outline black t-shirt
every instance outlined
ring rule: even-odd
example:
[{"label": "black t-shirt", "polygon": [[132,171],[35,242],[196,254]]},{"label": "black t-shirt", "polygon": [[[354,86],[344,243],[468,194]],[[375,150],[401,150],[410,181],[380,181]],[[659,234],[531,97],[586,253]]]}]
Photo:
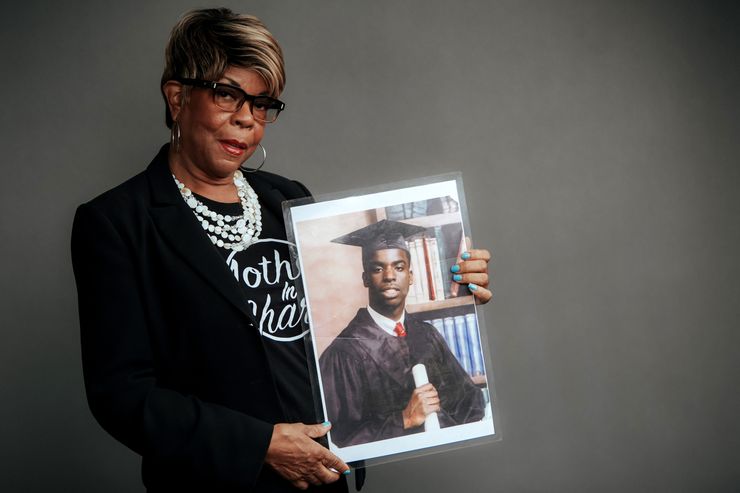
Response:
[{"label": "black t-shirt", "polygon": [[[267,207],[261,207],[262,217],[262,231],[258,240],[246,249],[238,252],[214,246],[224,258],[247,298],[249,307],[260,331],[285,415],[287,421],[311,424],[317,421],[307,362],[303,319],[308,319],[305,299],[299,294],[295,286],[296,281],[300,282],[300,271],[292,266],[283,219],[274,215]],[[197,196],[209,209],[222,215],[241,216],[242,208],[241,203],[223,203]]]}]

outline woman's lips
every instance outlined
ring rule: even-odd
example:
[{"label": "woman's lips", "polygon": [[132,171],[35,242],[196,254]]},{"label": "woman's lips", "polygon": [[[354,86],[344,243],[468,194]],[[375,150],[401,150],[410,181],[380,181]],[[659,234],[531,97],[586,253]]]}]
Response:
[{"label": "woman's lips", "polygon": [[246,150],[248,146],[244,143],[238,141],[232,140],[220,140],[219,142],[222,146],[225,151],[231,155],[237,157],[242,156]]}]

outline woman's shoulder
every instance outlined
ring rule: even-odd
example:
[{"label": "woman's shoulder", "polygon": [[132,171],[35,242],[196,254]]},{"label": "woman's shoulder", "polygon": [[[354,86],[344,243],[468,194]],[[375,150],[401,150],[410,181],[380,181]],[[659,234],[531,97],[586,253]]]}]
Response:
[{"label": "woman's shoulder", "polygon": [[147,206],[154,200],[151,192],[154,187],[166,184],[171,184],[174,191],[174,185],[169,183],[170,179],[167,163],[167,147],[162,147],[146,168],[123,182],[100,194],[88,201],[83,206],[99,210],[112,212],[116,211],[125,212]]},{"label": "woman's shoulder", "polygon": [[[163,184],[168,184],[169,174],[167,168],[165,149],[163,147],[146,168],[123,182],[96,196],[78,207],[76,217],[76,221],[79,216],[94,216],[104,218],[114,224],[122,225],[128,223],[135,223],[147,215],[147,211],[155,200],[152,190],[156,187],[156,183]],[[171,182],[172,194],[177,195],[176,188]]]},{"label": "woman's shoulder", "polygon": [[135,203],[140,202],[147,197],[148,183],[144,170],[118,185],[100,194],[88,201],[83,205],[96,209],[110,209],[112,210],[131,207]]},{"label": "woman's shoulder", "polygon": [[147,181],[143,171],[122,183],[104,192],[90,200],[78,206],[74,216],[72,234],[74,251],[75,239],[84,238],[88,240],[93,238],[97,241],[104,232],[117,231],[114,235],[118,237],[130,235],[131,232],[140,229],[136,227],[146,216],[147,205],[144,198],[149,195],[146,191]]}]

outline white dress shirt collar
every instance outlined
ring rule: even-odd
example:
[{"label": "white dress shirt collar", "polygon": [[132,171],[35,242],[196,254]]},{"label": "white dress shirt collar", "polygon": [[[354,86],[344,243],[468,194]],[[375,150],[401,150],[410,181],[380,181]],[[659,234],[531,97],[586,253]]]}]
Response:
[{"label": "white dress shirt collar", "polygon": [[373,320],[379,327],[392,336],[397,337],[395,330],[396,323],[400,321],[402,325],[404,325],[405,317],[405,309],[398,321],[395,321],[382,315],[373,309],[368,305],[367,308],[368,312]]}]

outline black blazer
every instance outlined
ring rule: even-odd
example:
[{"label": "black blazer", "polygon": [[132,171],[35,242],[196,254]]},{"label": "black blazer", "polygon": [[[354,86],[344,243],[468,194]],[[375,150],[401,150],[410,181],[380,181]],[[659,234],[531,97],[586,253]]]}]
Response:
[{"label": "black blazer", "polygon": [[[89,405],[96,419],[111,435],[142,456],[142,475],[148,491],[293,491],[293,487],[268,467],[261,467],[275,423],[284,421],[270,365],[243,292],[225,263],[181,197],[170,174],[165,145],[144,172],[78,208],[73,225],[72,258],[78,293],[84,375]],[[259,172],[247,176],[263,205],[282,218],[281,202],[309,194],[301,184],[269,173]],[[322,490],[346,491],[346,482],[342,480]]]}]

